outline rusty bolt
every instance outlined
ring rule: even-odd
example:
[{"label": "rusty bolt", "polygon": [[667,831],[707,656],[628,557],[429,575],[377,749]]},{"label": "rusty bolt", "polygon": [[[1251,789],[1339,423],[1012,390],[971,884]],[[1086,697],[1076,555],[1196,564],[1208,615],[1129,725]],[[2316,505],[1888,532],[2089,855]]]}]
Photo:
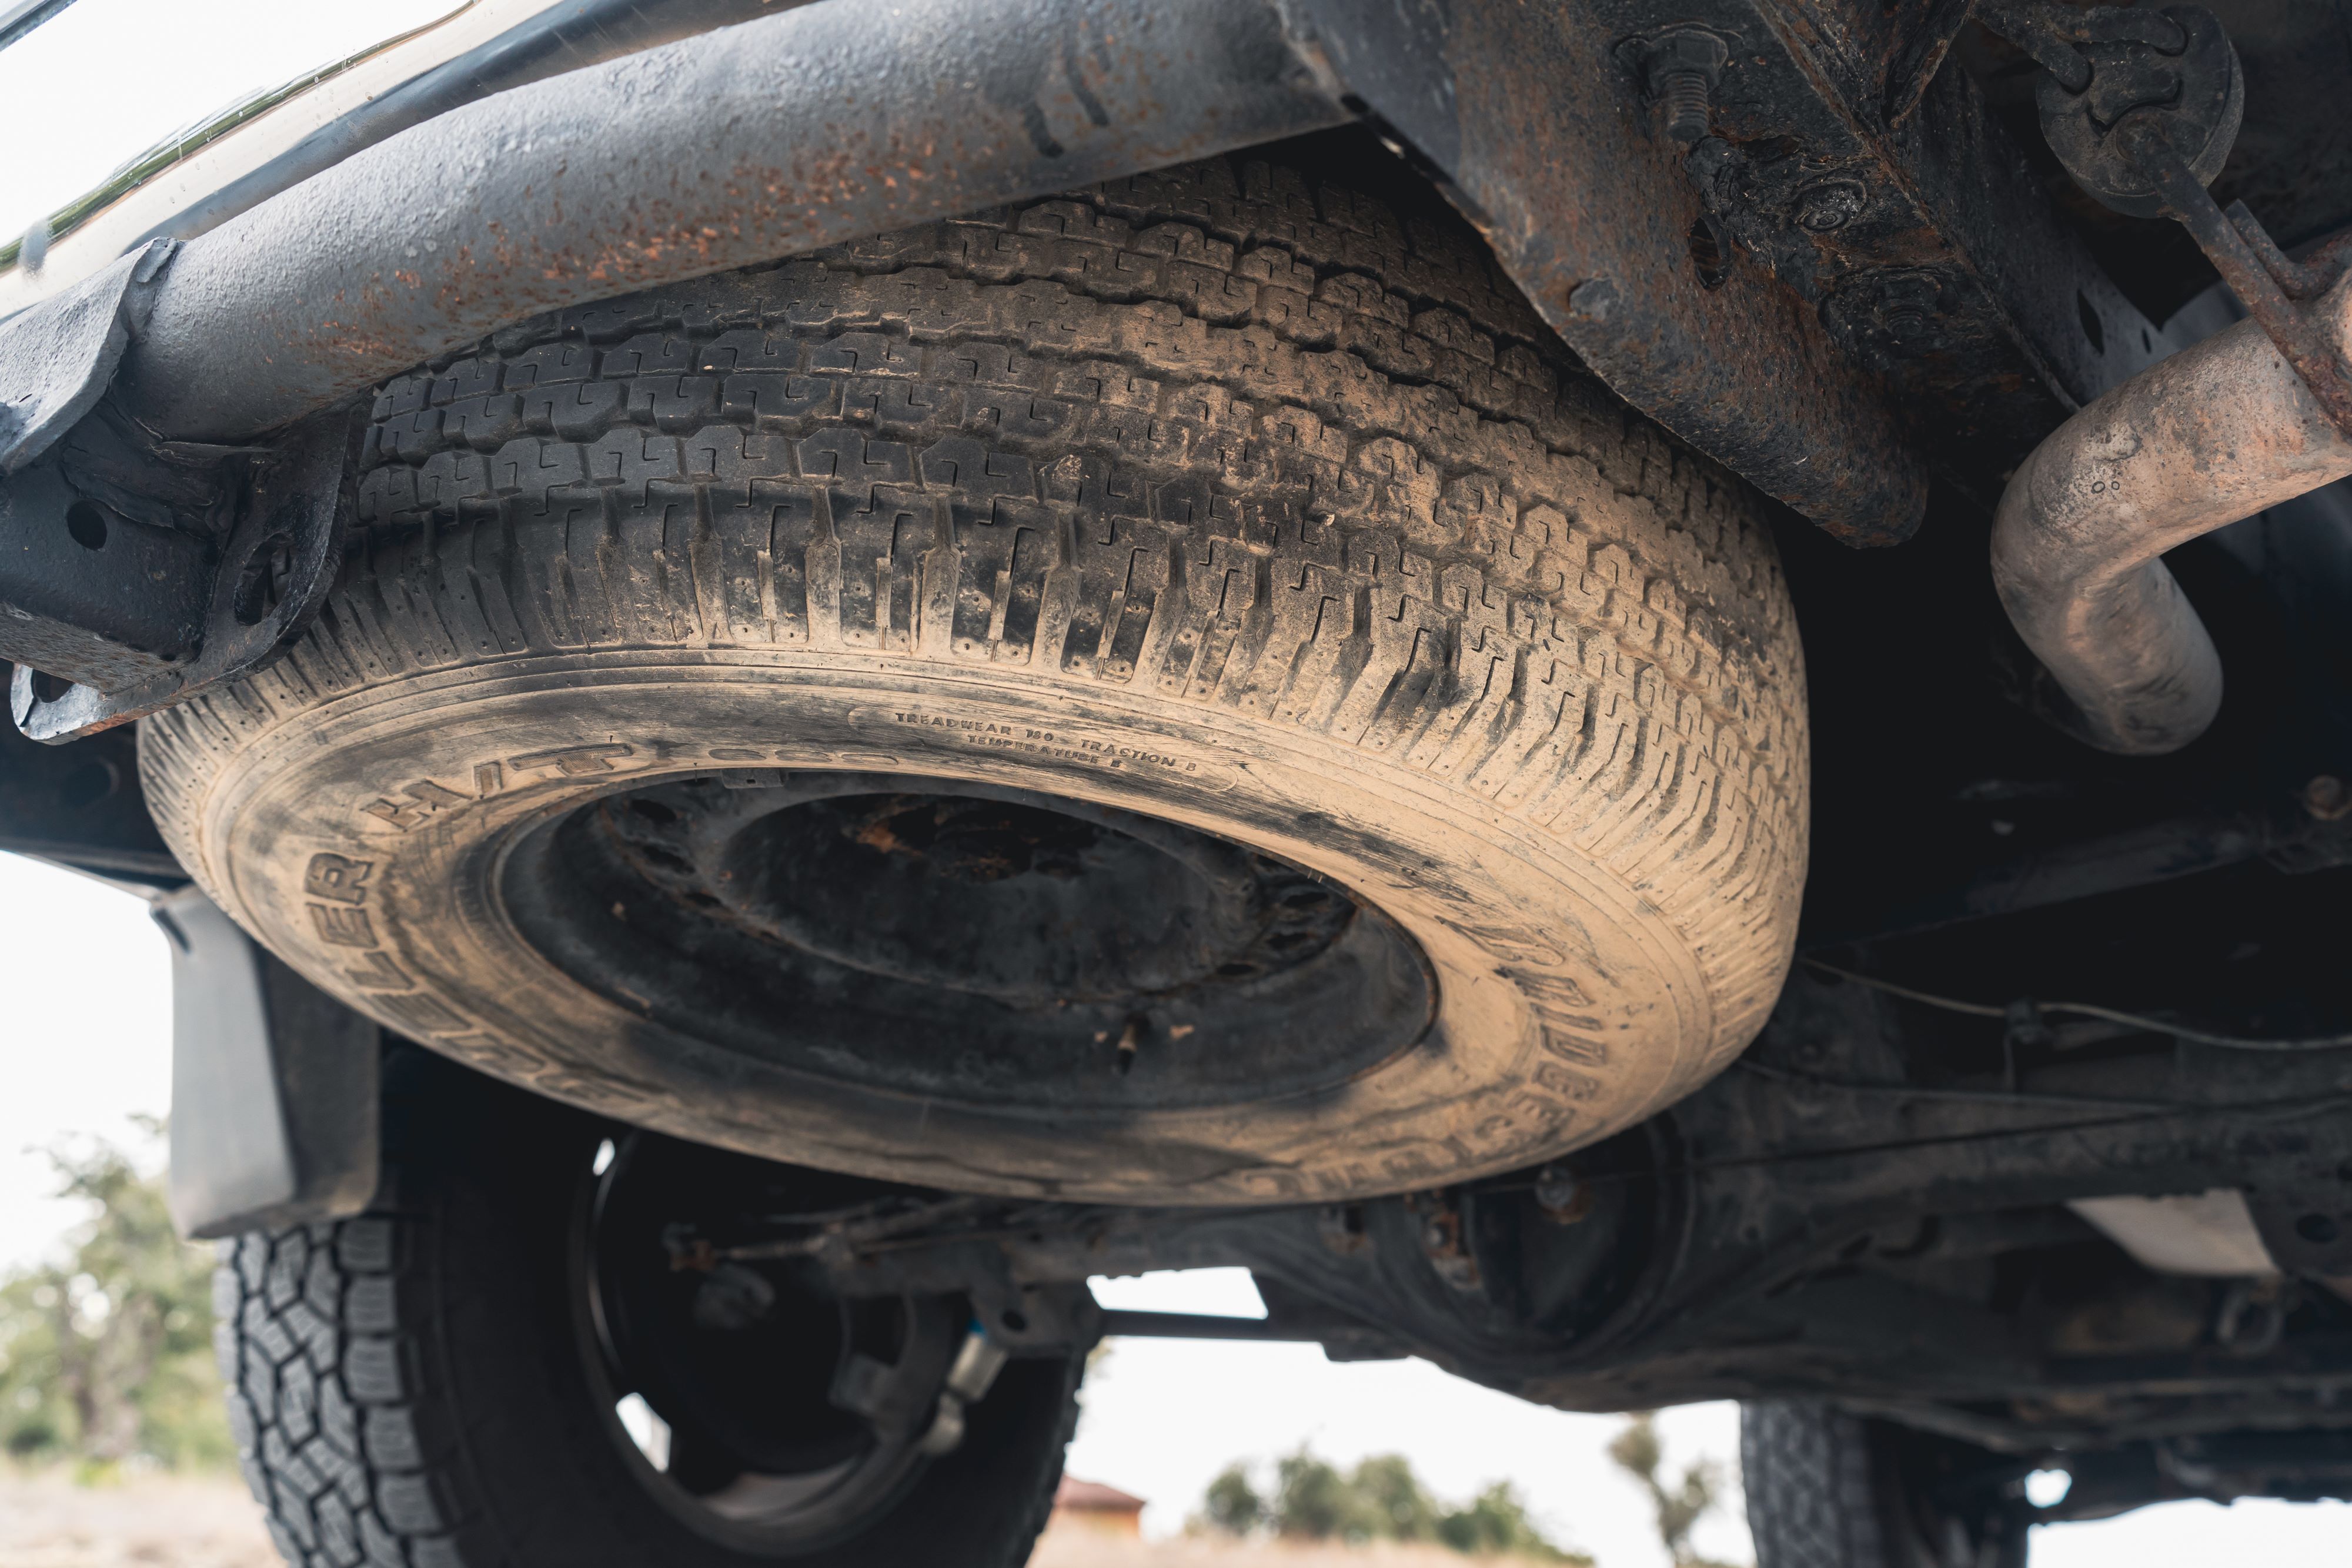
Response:
[{"label": "rusty bolt", "polygon": [[1358,1206],[1332,1206],[1320,1210],[1318,1218],[1318,1228],[1324,1245],[1333,1252],[1344,1255],[1354,1255],[1368,1250],[1371,1242],[1365,1232],[1363,1210]]},{"label": "rusty bolt", "polygon": [[1665,106],[1668,135],[1675,140],[1690,145],[1703,139],[1709,130],[1712,86],[1704,76],[1693,71],[1674,71],[1661,78],[1660,98]]},{"label": "rusty bolt", "polygon": [[1815,233],[1828,233],[1842,228],[1861,214],[1866,203],[1866,190],[1858,180],[1833,177],[1807,185],[1798,195],[1797,220],[1803,228]]},{"label": "rusty bolt", "polygon": [[1538,1171],[1532,1192],[1538,1208],[1549,1220],[1559,1224],[1574,1224],[1587,1217],[1592,1208],[1593,1194],[1591,1186],[1564,1165],[1549,1165]]},{"label": "rusty bolt", "polygon": [[1643,73],[1649,95],[1664,106],[1668,136],[1686,145],[1695,144],[1709,133],[1713,95],[1729,55],[1726,41],[1716,34],[1699,28],[1678,28],[1649,41],[1643,57]]},{"label": "rusty bolt", "polygon": [[2319,775],[2309,780],[2302,792],[2301,799],[2306,811],[2315,819],[2325,821],[2338,821],[2352,813],[2352,789],[2348,789],[2344,780],[2334,775]]},{"label": "rusty bolt", "polygon": [[1854,334],[1874,353],[1903,357],[1933,351],[1942,346],[1940,278],[1923,268],[1864,275],[1823,302],[1823,318],[1836,332]]},{"label": "rusty bolt", "polygon": [[1593,278],[1579,283],[1570,292],[1567,302],[1570,316],[1596,322],[1604,321],[1612,315],[1619,299],[1619,291],[1613,281],[1606,278]]}]

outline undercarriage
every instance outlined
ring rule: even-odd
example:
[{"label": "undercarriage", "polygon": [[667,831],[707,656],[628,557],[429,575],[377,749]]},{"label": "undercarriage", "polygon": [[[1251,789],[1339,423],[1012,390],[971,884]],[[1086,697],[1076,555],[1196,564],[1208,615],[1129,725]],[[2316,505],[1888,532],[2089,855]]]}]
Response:
[{"label": "undercarriage", "polygon": [[[541,7],[520,1],[346,63],[356,103],[304,136],[261,110],[192,135],[177,185],[129,173],[0,255],[0,622],[16,722],[0,736],[0,844],[142,892],[176,945],[174,1212],[187,1232],[234,1240],[224,1284],[239,1437],[298,1557],[378,1530],[403,1563],[488,1564],[502,1520],[618,1510],[560,1559],[856,1562],[944,1550],[923,1519],[978,1518],[954,1563],[1018,1563],[1043,1516],[1087,1351],[1106,1335],[1297,1340],[1342,1361],[1415,1356],[1533,1402],[1589,1412],[1741,1399],[1763,1568],[1815,1563],[1789,1499],[1873,1496],[1832,1568],[2023,1563],[2028,1527],[2181,1499],[2352,1497],[2352,1010],[2342,905],[2352,879],[2352,15],[2340,5],[1848,4],[1842,0],[1360,6],[1294,0]],[[1091,1278],[1239,1265],[1258,1281],[1263,1321],[1100,1309]],[[383,1462],[317,1389],[425,1435]],[[542,1387],[499,1370],[558,1343]],[[394,1474],[439,1500],[398,1523]]]}]

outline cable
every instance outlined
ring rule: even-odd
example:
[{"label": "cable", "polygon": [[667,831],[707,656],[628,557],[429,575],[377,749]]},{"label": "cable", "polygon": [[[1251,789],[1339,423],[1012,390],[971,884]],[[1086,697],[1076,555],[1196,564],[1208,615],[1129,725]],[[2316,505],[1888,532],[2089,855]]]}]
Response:
[{"label": "cable", "polygon": [[1839,968],[1820,960],[1808,957],[1802,961],[1809,967],[1842,979],[1853,981],[1870,988],[1954,1012],[1975,1016],[2006,1019],[2009,1010],[2005,1007],[1969,1003],[1914,989],[1884,980]]},{"label": "cable", "polygon": [[[1775,1150],[1735,1157],[1681,1161],[1651,1169],[1592,1173],[1581,1178],[1597,1184],[1638,1182],[1665,1176],[1690,1176],[1740,1169],[1756,1169],[1814,1160],[1855,1158],[1885,1154],[1906,1154],[1927,1148],[1991,1143],[2014,1138],[2094,1132],[2218,1113],[2274,1113],[2283,1119],[2334,1113],[2352,1105],[2352,1096],[2341,1093],[2303,1098],[2200,1104],[2180,1103],[2108,1115],[1880,1140],[1864,1144]],[[1869,1085],[1894,1093],[1911,1092],[1897,1085]],[[1768,1076],[1798,1077],[1776,1072]]]},{"label": "cable", "polygon": [[2047,1093],[2035,1092],[1948,1089],[1895,1083],[1841,1080],[1785,1070],[1741,1057],[1733,1064],[1738,1069],[1772,1081],[1837,1091],[1894,1094],[1910,1100],[2017,1106],[2090,1107],[2165,1113],[2210,1109],[2192,1103]]},{"label": "cable", "polygon": [[[2217,1048],[2254,1051],[2290,1052],[2352,1049],[2352,1032],[2303,1039],[2264,1040],[2210,1033],[2149,1017],[2093,1004],[2059,1001],[2026,1003],[2033,1013],[2090,1018]],[[1960,1015],[2007,1019],[2012,1014],[2010,1008],[1969,1002],[1918,990],[1843,969],[1808,956],[1803,962],[1815,970],[1877,990]]]}]

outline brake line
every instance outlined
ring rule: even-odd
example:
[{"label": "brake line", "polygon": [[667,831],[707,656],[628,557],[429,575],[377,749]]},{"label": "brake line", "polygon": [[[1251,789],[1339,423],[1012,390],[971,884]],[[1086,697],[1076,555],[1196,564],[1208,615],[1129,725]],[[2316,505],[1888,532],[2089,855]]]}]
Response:
[{"label": "brake line", "polygon": [[1814,970],[1879,991],[1957,1014],[2007,1020],[2021,1007],[2029,1015],[2053,1014],[2098,1019],[2179,1040],[2222,1049],[2272,1052],[2317,1051],[2352,1048],[2352,1032],[2301,1039],[2266,1040],[2208,1032],[2147,1016],[2089,1003],[2029,1000],[2005,1007],[1970,1002],[1920,990],[1844,969],[1809,956],[1801,961]]}]

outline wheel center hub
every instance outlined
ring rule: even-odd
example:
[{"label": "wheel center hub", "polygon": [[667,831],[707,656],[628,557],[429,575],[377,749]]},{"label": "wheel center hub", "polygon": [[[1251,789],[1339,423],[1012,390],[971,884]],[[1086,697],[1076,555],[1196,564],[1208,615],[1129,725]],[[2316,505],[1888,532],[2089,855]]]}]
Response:
[{"label": "wheel center hub", "polygon": [[1083,1003],[1135,1004],[1206,983],[1229,983],[1295,967],[1326,951],[1355,914],[1351,899],[1303,872],[1182,827],[1070,801],[1045,805],[1013,793],[811,793],[780,779],[772,788],[718,792],[669,789],[608,802],[599,824],[613,850],[670,895],[689,905],[720,909],[759,934],[867,974],[986,997],[1024,1009]]},{"label": "wheel center hub", "polygon": [[943,1099],[1067,1107],[1232,1103],[1336,1083],[1417,1040],[1433,1012],[1434,990],[1417,946],[1395,924],[1339,886],[1285,861],[1181,825],[1094,804],[982,784],[898,776],[772,771],[671,781],[598,800],[529,836],[510,860],[503,891],[520,929],[562,968],[664,1023],[773,1061]]}]

